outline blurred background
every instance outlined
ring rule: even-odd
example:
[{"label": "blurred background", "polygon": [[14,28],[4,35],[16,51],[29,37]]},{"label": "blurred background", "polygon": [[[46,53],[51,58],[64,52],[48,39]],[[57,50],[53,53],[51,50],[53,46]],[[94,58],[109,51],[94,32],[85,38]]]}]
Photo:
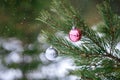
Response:
[{"label": "blurred background", "polygon": [[[43,62],[40,60],[38,55],[46,49],[49,45],[50,44],[45,44],[45,40],[44,37],[41,36],[45,34],[40,34],[41,30],[49,30],[49,27],[48,27],[44,24],[36,20],[36,19],[39,15],[41,10],[44,9],[48,9],[50,5],[51,0],[0,0],[0,80],[19,80],[17,79],[24,80],[30,80],[29,74],[27,77],[27,72],[28,74],[34,69],[38,69],[38,65],[39,66],[43,65],[44,61]],[[97,10],[96,5],[102,2],[104,0],[70,0],[71,4],[78,10],[80,11],[81,15],[89,26],[92,26],[100,22],[101,20],[100,16]],[[115,1],[112,6],[114,6],[115,12],[120,13],[119,8],[119,6],[120,0],[115,0]]]}]

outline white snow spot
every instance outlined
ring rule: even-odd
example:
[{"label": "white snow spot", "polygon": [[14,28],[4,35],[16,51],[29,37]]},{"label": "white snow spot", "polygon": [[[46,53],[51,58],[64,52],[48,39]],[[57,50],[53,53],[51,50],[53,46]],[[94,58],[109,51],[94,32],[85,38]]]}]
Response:
[{"label": "white snow spot", "polygon": [[[76,69],[76,67],[73,59],[71,58],[66,58],[60,57],[58,58],[53,62],[50,63],[50,62],[46,65],[45,65],[38,67],[38,69],[28,73],[27,75],[28,79],[46,79],[46,78],[50,80],[54,80],[55,79],[56,80],[56,78],[61,80],[67,80],[69,77],[69,80],[73,80],[71,79],[76,80],[78,79],[74,79],[79,77],[75,76],[77,77],[73,77],[71,76],[70,78],[70,76],[66,79],[66,75],[67,77],[70,72],[71,71]],[[43,54],[42,55],[43,57]]]},{"label": "white snow spot", "polygon": [[6,63],[10,64],[11,63],[18,63],[22,62],[22,56],[16,52],[11,52],[11,53],[6,56],[8,57],[5,57],[5,59]]},{"label": "white snow spot", "polygon": [[23,50],[22,42],[19,40],[15,38],[10,38],[8,39],[3,41],[2,46],[3,48],[7,50],[12,51],[22,52]]},{"label": "white snow spot", "polygon": [[25,55],[24,55],[23,59],[25,63],[29,63],[33,61],[31,60],[33,60],[31,56]]},{"label": "white snow spot", "polygon": [[119,50],[120,50],[120,41],[116,46],[115,48]]},{"label": "white snow spot", "polygon": [[7,70],[1,70],[0,73],[0,80],[11,80],[18,79],[22,78],[22,74],[21,70],[17,69],[11,69]]}]

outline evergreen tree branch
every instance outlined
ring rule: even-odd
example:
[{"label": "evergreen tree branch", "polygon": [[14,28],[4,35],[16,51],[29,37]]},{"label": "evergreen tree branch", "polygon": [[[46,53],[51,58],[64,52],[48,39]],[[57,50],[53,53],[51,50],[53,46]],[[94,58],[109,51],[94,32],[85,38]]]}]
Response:
[{"label": "evergreen tree branch", "polygon": [[[91,44],[95,44],[95,48],[96,47],[95,49],[100,49],[98,52],[100,53],[99,54],[104,53],[108,53],[105,49],[106,44],[107,45],[103,38],[101,38],[101,37],[97,35],[97,33],[86,25],[82,19],[81,21],[81,17],[79,15],[75,18],[78,18],[76,20],[78,24],[79,22],[78,26],[81,26],[82,30],[83,36],[87,36],[85,37],[89,38],[89,42],[92,42],[89,44],[93,45]],[[99,51],[101,50],[101,53]]]},{"label": "evergreen tree branch", "polygon": [[[89,38],[89,42],[91,42],[91,43],[89,43],[89,45],[88,44],[86,45],[86,43],[84,43],[84,46],[80,47],[79,48],[77,47],[78,48],[78,51],[81,51],[82,53],[92,53],[93,54],[93,53],[97,53],[101,55],[101,54],[106,54],[109,55],[109,57],[114,58],[114,56],[112,57],[112,55],[110,56],[109,54],[112,54],[113,51],[114,51],[115,41],[116,38],[113,37],[115,36],[115,30],[113,29],[114,27],[113,27],[115,25],[115,23],[112,23],[114,18],[113,12],[111,11],[111,7],[109,7],[110,6],[109,3],[106,2],[104,2],[104,4],[102,5],[103,7],[100,7],[101,13],[104,18],[105,21],[105,24],[107,24],[107,27],[106,27],[108,30],[107,30],[108,31],[108,34],[112,34],[112,35],[108,36],[108,39],[111,39],[109,40],[109,43],[111,47],[110,47],[110,53],[109,52],[107,52],[106,47],[108,45],[108,43],[106,43],[107,39],[105,39],[97,35],[97,33],[87,26],[81,18],[79,15],[79,13],[76,12],[76,13],[74,12],[74,10],[71,10],[69,11],[69,10],[67,10],[67,8],[63,4],[61,4],[61,2],[59,2],[59,6],[58,6],[56,1],[53,2],[53,5],[51,7],[52,9],[51,9],[53,11],[53,13],[57,14],[59,16],[61,17],[59,19],[57,18],[59,20],[61,19],[62,16],[62,22],[60,22],[60,24],[59,23],[58,24],[56,19],[55,16],[54,16],[48,13],[48,12],[46,13],[46,11],[40,14],[44,17],[41,17],[37,19],[48,25],[47,24],[53,28],[56,29],[56,30],[59,29],[59,30],[62,30],[60,28],[62,28],[62,26],[63,26],[63,29],[67,29],[67,30],[64,30],[64,31],[68,31],[68,29],[70,29],[70,27],[66,27],[66,28],[64,28],[64,26],[62,24],[71,23],[73,19],[72,18],[74,18],[74,22],[76,22],[76,26],[79,27],[82,29],[82,32],[84,36],[86,36],[87,38]],[[66,41],[62,39],[58,39],[57,37],[56,39],[54,38],[55,40],[54,39],[52,43],[54,43],[54,41],[57,41],[55,42],[57,44],[58,43],[58,45],[57,46],[59,46],[61,44],[69,48],[69,51],[71,49],[71,50],[76,50],[76,47],[73,49],[73,47],[70,47],[70,46],[75,46],[70,44],[68,45],[69,42]],[[75,16],[70,17],[71,15],[75,15]],[[91,46],[94,45],[94,47],[89,47]],[[52,38],[57,36],[52,36]],[[60,6],[62,7],[59,9]],[[68,25],[70,26],[69,24],[67,24]],[[109,12],[110,14],[108,14]],[[63,23],[63,21],[65,22]],[[59,40],[61,40],[60,42]],[[119,61],[119,59],[117,59]],[[71,22],[70,19],[71,19]],[[62,25],[62,26],[59,25]],[[54,6],[54,5],[56,5]],[[73,14],[73,13],[75,13]],[[63,18],[65,18],[63,19]],[[58,27],[56,28],[56,27]],[[67,29],[67,28],[69,28]],[[50,39],[50,40],[52,40]],[[90,50],[92,50],[90,51]],[[70,8],[69,8],[70,9]],[[54,18],[53,17],[54,17]],[[62,24],[61,23],[62,23]],[[65,25],[66,26],[66,25]],[[112,28],[111,27],[112,27]],[[53,34],[52,34],[53,35]],[[62,42],[61,42],[62,41]],[[89,50],[88,49],[89,49]],[[77,51],[76,51],[77,52]]]},{"label": "evergreen tree branch", "polygon": [[[93,79],[97,79],[101,80],[102,78],[100,77],[104,77],[107,79],[111,79],[107,76],[112,76],[111,72],[119,73],[120,72],[116,70],[119,70],[120,56],[119,57],[120,52],[117,48],[116,50],[116,46],[120,40],[120,35],[119,37],[120,31],[120,21],[119,16],[118,16],[113,12],[111,7],[110,6],[110,1],[112,0],[106,0],[99,6],[99,10],[101,15],[103,18],[103,24],[99,25],[99,26],[97,25],[98,29],[100,25],[100,31],[96,31],[94,30],[86,24],[80,15],[80,13],[74,10],[76,9],[72,8],[68,8],[71,6],[67,6],[64,2],[63,0],[61,1],[54,0],[50,9],[45,15],[43,11],[40,15],[44,17],[39,17],[38,19],[40,18],[42,22],[46,24],[52,28],[54,32],[45,32],[44,34],[48,35],[47,36],[48,42],[53,45],[64,55],[68,55],[74,57],[75,57],[76,63],[81,66],[85,68],[84,69],[80,69],[79,73],[82,78],[86,80]],[[82,42],[80,45],[76,45],[75,43],[70,41],[65,38],[67,32],[67,35],[73,25],[72,26],[72,22],[74,22],[77,28],[80,28],[82,32],[82,39],[79,41]],[[56,31],[57,33],[62,30],[65,35],[60,36],[56,35]],[[102,38],[98,33],[98,32],[103,34]],[[115,76],[119,75],[117,74],[115,74]],[[115,77],[118,78],[120,78],[119,77]],[[96,60],[97,57],[97,62]],[[97,73],[97,77],[96,75]]]},{"label": "evergreen tree branch", "polygon": [[116,57],[111,54],[105,54],[107,55],[102,55],[110,58],[111,58],[119,62],[120,62],[120,58]]}]

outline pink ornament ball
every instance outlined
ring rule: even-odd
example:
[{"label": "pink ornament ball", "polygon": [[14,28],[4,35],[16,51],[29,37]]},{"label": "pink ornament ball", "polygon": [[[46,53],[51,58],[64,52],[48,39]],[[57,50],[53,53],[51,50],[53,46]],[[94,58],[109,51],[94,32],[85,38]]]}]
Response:
[{"label": "pink ornament ball", "polygon": [[80,40],[82,36],[81,30],[77,29],[78,28],[74,28],[70,30],[69,34],[69,38],[72,42],[76,42]]}]

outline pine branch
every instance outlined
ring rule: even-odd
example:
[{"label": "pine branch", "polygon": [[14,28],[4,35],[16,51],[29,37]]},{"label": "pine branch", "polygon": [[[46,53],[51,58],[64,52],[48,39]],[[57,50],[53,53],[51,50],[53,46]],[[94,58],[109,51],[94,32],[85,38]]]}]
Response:
[{"label": "pine branch", "polygon": [[119,41],[118,42],[119,37],[118,34],[120,34],[120,31],[118,31],[120,28],[120,21],[119,17],[115,14],[114,13],[112,10],[111,6],[110,5],[111,0],[106,0],[103,2],[104,3],[100,5],[99,8],[100,14],[102,15],[104,22],[107,26],[105,27],[108,29],[107,33],[109,34],[107,35],[108,34],[105,35],[110,37],[108,38],[109,40],[110,50],[109,54],[108,52],[106,56],[110,57],[120,62],[120,59],[117,57],[113,56],[114,50],[115,52],[115,47]]},{"label": "pine branch", "polygon": [[120,62],[120,58],[116,57],[111,54],[105,54],[107,55],[102,55],[110,58],[111,58],[119,62]]},{"label": "pine branch", "polygon": [[[105,39],[100,37],[100,36],[96,35],[96,32],[93,31],[91,28],[88,27],[87,25],[84,23],[84,21],[81,19],[81,17],[79,16],[79,13],[76,12],[77,13],[73,12],[74,14],[77,14],[74,16],[73,17],[70,17],[70,15],[72,15],[71,12],[70,12],[70,15],[69,15],[69,10],[67,10],[67,8],[65,8],[65,6],[63,4],[61,4],[61,2],[59,2],[59,6],[56,5],[58,3],[54,1],[53,5],[51,7],[53,12],[55,12],[58,16],[61,16],[62,15],[63,18],[64,18],[64,21],[65,19],[67,20],[65,22],[68,23],[69,21],[72,22],[72,20],[74,20],[74,22],[76,22],[76,26],[81,28],[84,36],[86,36],[87,38],[89,38],[89,41],[93,43],[89,43],[89,45],[88,44],[86,45],[86,43],[84,44],[85,46],[82,47],[82,48],[78,48],[78,51],[84,52],[83,53],[89,53],[92,52],[92,53],[98,53],[100,56],[101,54],[112,54],[112,52],[114,51],[115,40],[116,38],[113,37],[115,36],[115,33],[114,34],[115,30],[113,29],[114,28],[113,25],[115,24],[111,22],[114,22],[112,20],[114,19],[114,15],[113,15],[113,12],[111,11],[111,8],[109,7],[110,6],[109,3],[104,2],[104,4],[102,5],[103,6],[103,8],[100,7],[101,13],[103,16],[105,21],[105,24],[107,24],[108,33],[111,34],[111,36],[109,36],[110,41],[109,42],[111,47],[110,49],[110,53],[107,52],[106,47],[108,44],[106,42],[107,39],[106,40]],[[59,28],[62,28],[60,25],[59,26],[57,22],[55,22],[56,20],[55,18],[54,19],[52,17],[55,17],[50,14],[47,12],[47,13],[45,13],[46,11],[40,14],[43,15],[43,17],[40,17],[40,19],[38,18],[41,21],[49,25],[49,26],[53,27],[55,29],[56,28],[56,25],[60,31],[61,29],[59,29]],[[70,46],[75,46],[70,44],[68,45],[68,42],[62,39],[60,39],[61,41],[59,41],[59,39],[56,39],[54,38],[56,40],[53,40],[53,42],[51,41],[53,43],[54,41],[57,41],[55,43],[58,44],[57,46],[59,46],[59,44],[65,45],[64,46],[68,47],[69,49],[74,50],[72,49],[73,47],[70,47]],[[89,46],[94,44],[95,47],[92,48],[92,47]],[[59,6],[62,6],[62,8],[59,10]],[[70,28],[68,27],[68,29],[64,31],[67,31]],[[51,36],[52,38],[56,36]],[[68,12],[66,14],[63,13]],[[70,11],[73,11],[73,10],[70,10]],[[71,21],[69,20],[72,19]],[[109,15],[108,13],[110,13]],[[49,19],[48,21],[47,19]],[[64,30],[65,28],[63,28]],[[62,43],[61,41],[63,41]],[[117,59],[118,61],[119,59]],[[74,19],[71,18],[74,18]],[[73,48],[76,49],[76,48]],[[92,51],[89,51],[92,50]],[[110,57],[113,58],[113,57]],[[55,7],[55,6],[57,6]],[[111,28],[109,29],[109,28]],[[109,32],[109,31],[111,31]],[[50,40],[52,40],[50,39]],[[54,5],[55,5],[55,6]],[[58,10],[58,11],[57,10]],[[57,12],[56,11],[57,11]],[[45,14],[44,13],[45,13]],[[69,18],[68,18],[69,17]],[[68,21],[68,22],[67,21]],[[54,23],[53,22],[54,22]],[[62,25],[62,24],[61,24]],[[110,26],[110,27],[109,26]],[[67,27],[66,27],[67,28]],[[108,27],[109,27],[109,28]],[[111,27],[112,27],[112,28]],[[89,49],[89,50],[88,49]],[[96,49],[96,50],[95,50]],[[111,55],[112,56],[112,55]]]},{"label": "pine branch", "polygon": [[[50,14],[44,14],[44,15],[43,17],[38,17],[42,20],[40,21],[44,20],[43,23],[47,24],[54,29],[54,32],[45,32],[45,33],[48,37],[48,42],[53,45],[61,52],[65,55],[67,55],[75,57],[77,64],[80,65],[86,66],[87,67],[79,72],[84,75],[80,75],[85,77],[83,78],[93,79],[102,79],[99,77],[103,76],[106,77],[109,75],[111,76],[111,74],[108,74],[105,72],[111,72],[113,71],[113,69],[111,70],[107,69],[108,68],[110,67],[110,68],[110,69],[117,65],[117,67],[119,67],[120,59],[119,57],[120,51],[115,48],[118,43],[120,40],[120,35],[119,37],[120,31],[120,21],[119,16],[118,16],[113,12],[109,2],[111,0],[105,0],[104,3],[99,6],[100,13],[103,18],[103,23],[104,24],[100,25],[102,31],[100,32],[104,34],[102,37],[98,35],[98,31],[96,31],[89,27],[84,21],[80,15],[80,13],[74,10],[76,9],[72,8],[69,8],[69,6],[65,6],[65,4],[60,4],[65,2],[63,0],[63,2],[55,0],[51,7],[50,11],[47,12]],[[82,31],[82,36],[83,36],[81,40],[82,44],[76,46],[75,44],[67,40],[64,35],[60,36],[56,36],[56,32],[61,31],[66,35],[67,32],[67,35],[72,26],[72,24],[73,20],[77,28],[80,28]],[[97,58],[99,58],[99,61],[97,62],[102,61],[102,63],[104,59],[107,59],[105,63],[100,65],[101,67],[95,70],[89,70],[93,65],[92,66],[92,62],[96,63],[96,61],[92,61]],[[110,59],[113,62],[111,63],[109,62]],[[98,76],[94,75],[97,74],[100,76]],[[112,67],[111,67],[110,66],[112,63]],[[106,69],[108,70],[106,71],[104,70]],[[99,72],[101,72],[100,75],[99,74]],[[41,13],[42,15],[43,15],[43,13]],[[88,66],[90,67],[88,68],[87,66]],[[84,70],[85,70],[87,71],[85,72]],[[107,66],[106,64],[107,62]],[[95,67],[97,67],[96,65]],[[45,16],[47,17],[44,17]],[[87,75],[86,73],[87,72]],[[92,78],[91,77],[92,75]]]},{"label": "pine branch", "polygon": [[[78,17],[74,17],[76,18],[76,22],[81,24],[77,24],[80,26],[81,26],[83,34],[83,36],[87,36],[85,37],[89,38],[89,42],[92,42],[89,44],[93,45],[91,44],[95,44],[96,49],[100,49],[102,53],[108,53],[105,49],[106,44],[107,45],[104,40],[105,39],[102,39],[99,35],[98,37],[97,33],[90,28],[85,24],[83,20],[81,20],[81,17],[77,16]],[[100,52],[99,54],[101,54]]]}]

